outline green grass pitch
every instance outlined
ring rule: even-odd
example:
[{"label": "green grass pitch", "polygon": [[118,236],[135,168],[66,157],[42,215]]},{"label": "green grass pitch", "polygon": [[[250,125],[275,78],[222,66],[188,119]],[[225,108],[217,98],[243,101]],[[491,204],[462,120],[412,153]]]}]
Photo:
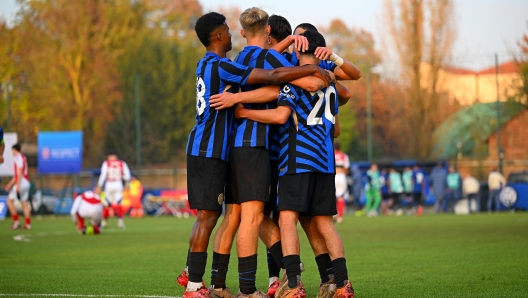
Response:
[{"label": "green grass pitch", "polygon": [[[337,227],[345,244],[349,276],[359,297],[528,297],[528,213],[504,213],[465,216],[445,215],[428,215],[418,218],[406,216],[369,218],[345,217],[345,222]],[[82,236],[77,233],[69,217],[45,217],[40,220],[33,218],[33,231],[9,231],[10,219],[0,222],[0,297],[17,296],[37,297],[46,294],[65,294],[95,297],[107,295],[107,297],[130,296],[182,296],[184,290],[175,283],[175,279],[185,266],[189,232],[194,218],[180,219],[171,217],[132,219],[126,219],[127,230],[117,230],[115,219],[111,219],[109,227],[98,236]],[[315,297],[319,282],[318,271],[310,248],[301,230],[301,258],[307,270],[301,275],[309,297]],[[265,250],[261,243],[259,250],[257,287],[264,292],[267,288],[268,280]],[[234,292],[238,289],[236,254],[233,250],[227,284]],[[209,284],[211,251],[204,279]]]}]

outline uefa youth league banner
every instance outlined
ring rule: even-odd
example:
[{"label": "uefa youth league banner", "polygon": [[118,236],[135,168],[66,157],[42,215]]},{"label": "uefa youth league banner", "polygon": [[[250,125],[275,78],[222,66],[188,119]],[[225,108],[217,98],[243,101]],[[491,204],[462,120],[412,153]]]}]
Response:
[{"label": "uefa youth league banner", "polygon": [[42,174],[62,173],[63,174],[76,174],[81,172],[82,166],[82,131],[66,131],[64,132],[39,132],[38,137],[38,172]]}]

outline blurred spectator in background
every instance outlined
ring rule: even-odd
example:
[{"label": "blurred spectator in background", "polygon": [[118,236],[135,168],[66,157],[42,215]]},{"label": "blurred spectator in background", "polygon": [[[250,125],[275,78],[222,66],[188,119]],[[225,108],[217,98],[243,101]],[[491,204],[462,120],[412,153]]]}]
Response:
[{"label": "blurred spectator in background", "polygon": [[461,193],[462,181],[460,175],[452,164],[449,168],[447,176],[447,189],[446,196],[444,202],[444,212],[453,210],[456,201],[461,198]]},{"label": "blurred spectator in background", "polygon": [[361,207],[360,200],[360,196],[361,198],[363,188],[362,181],[362,174],[357,164],[353,164],[351,168],[352,189],[352,193],[354,202],[354,205],[360,209]]},{"label": "blurred spectator in background", "polygon": [[126,214],[130,211],[130,217],[143,217],[144,213],[142,204],[143,188],[141,181],[134,175],[132,175],[130,183],[128,189],[124,191],[123,196],[123,203],[122,205],[123,209],[123,213]]},{"label": "blurred spectator in background", "polygon": [[381,201],[381,197],[380,190],[381,187],[380,182],[380,172],[378,171],[378,167],[376,163],[372,163],[371,168],[367,172],[368,183],[366,187],[367,195],[366,207],[365,209],[367,216],[371,217],[378,215],[378,209],[380,205]]},{"label": "blurred spectator in background", "polygon": [[441,208],[445,210],[442,211],[447,212],[443,207],[446,194],[447,184],[447,174],[442,162],[439,161],[432,171],[430,175],[430,181],[435,199],[435,213],[439,213]]},{"label": "blurred spectator in background", "polygon": [[425,174],[421,168],[417,165],[414,165],[412,172],[413,198],[413,204],[416,208],[415,215],[420,216],[423,214],[423,200],[425,188]]},{"label": "blurred spectator in background", "polygon": [[381,208],[383,214],[388,215],[389,215],[389,209],[391,205],[390,199],[391,199],[390,191],[389,186],[389,174],[387,170],[388,169],[382,169],[380,173],[380,189],[382,197]]},{"label": "blurred spectator in background", "polygon": [[392,208],[397,210],[397,214],[400,207],[400,201],[402,196],[404,192],[404,189],[402,181],[401,174],[398,172],[393,168],[390,169],[389,178],[389,186],[391,194],[391,196],[389,208],[393,207]]},{"label": "blurred spectator in background", "polygon": [[350,165],[349,158],[347,154],[341,151],[341,145],[337,140],[334,144],[335,152],[335,162],[336,170],[335,181],[337,212],[337,223],[342,223],[346,207],[346,203],[345,200],[348,196],[348,185],[347,176],[349,171]]},{"label": "blurred spectator in background", "polygon": [[492,202],[495,201],[495,209],[498,213],[500,206],[499,196],[501,189],[506,185],[506,181],[503,175],[494,168],[490,173],[488,177],[489,195],[488,199],[487,206],[488,213],[492,211]]},{"label": "blurred spectator in background", "polygon": [[405,199],[408,203],[412,203],[412,185],[413,187],[412,179],[413,173],[411,168],[409,167],[405,167],[402,176],[403,187],[404,186]]},{"label": "blurred spectator in background", "polygon": [[[463,179],[462,186],[464,196],[465,196],[468,201],[468,209],[469,213],[474,212],[478,213],[480,210],[480,200],[478,199],[478,195],[480,188],[480,184],[478,180],[469,174]],[[472,208],[472,204],[473,200],[475,203],[476,208]]]}]

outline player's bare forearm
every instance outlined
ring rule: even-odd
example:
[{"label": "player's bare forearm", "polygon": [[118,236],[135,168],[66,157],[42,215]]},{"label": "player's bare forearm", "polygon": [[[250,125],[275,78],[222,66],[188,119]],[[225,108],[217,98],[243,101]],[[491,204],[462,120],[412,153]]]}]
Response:
[{"label": "player's bare forearm", "polygon": [[315,77],[303,77],[303,78],[291,81],[290,83],[307,91],[311,92],[315,92],[322,89],[326,87],[326,85],[324,81]]},{"label": "player's bare forearm", "polygon": [[262,123],[267,124],[284,124],[288,118],[291,114],[292,110],[288,107],[280,106],[275,109],[261,110],[253,110],[244,108],[240,103],[235,111],[235,118],[243,118]]},{"label": "player's bare forearm", "polygon": [[338,96],[338,105],[341,106],[345,105],[349,100],[351,96],[351,94],[349,90],[341,84],[340,83],[336,83],[335,85]]},{"label": "player's bare forearm", "polygon": [[361,77],[361,73],[360,69],[351,62],[345,59],[343,65],[340,66],[335,69],[334,72],[339,80],[357,80]]},{"label": "player's bare forearm", "polygon": [[330,79],[327,73],[316,65],[303,65],[305,66],[287,67],[282,67],[271,70],[255,69],[252,71],[247,80],[246,84],[258,84],[263,83],[267,84],[276,85],[282,83],[289,82],[305,77],[314,75],[313,76],[318,78],[322,80],[325,85],[328,86]]},{"label": "player's bare forearm", "polygon": [[269,85],[251,91],[235,93],[225,92],[211,96],[210,101],[210,106],[218,110],[222,109],[229,108],[239,103],[264,103],[272,101],[277,100],[280,91],[280,87],[273,85]]},{"label": "player's bare forearm", "polygon": [[284,52],[289,46],[293,44],[295,49],[296,49],[301,52],[303,52],[308,49],[308,42],[307,38],[301,35],[290,35],[274,46],[271,48],[280,53]]},{"label": "player's bare forearm", "polygon": [[338,119],[338,115],[336,115],[335,118],[334,136],[336,138],[338,138],[340,134],[340,128]]}]

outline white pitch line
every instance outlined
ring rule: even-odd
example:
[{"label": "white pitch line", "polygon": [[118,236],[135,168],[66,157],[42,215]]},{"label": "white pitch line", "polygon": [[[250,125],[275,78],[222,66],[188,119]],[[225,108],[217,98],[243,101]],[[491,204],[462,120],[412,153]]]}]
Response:
[{"label": "white pitch line", "polygon": [[30,296],[37,297],[125,297],[148,298],[181,298],[183,297],[175,296],[167,296],[145,295],[105,295],[83,294],[28,294],[4,294],[0,293],[0,296],[7,297],[26,297]]},{"label": "white pitch line", "polygon": [[[13,236],[13,240],[18,241],[25,242],[29,242],[32,240],[28,238],[39,237],[44,237],[52,235],[57,236],[67,235],[72,234],[79,234],[78,232],[74,231],[57,231],[53,232],[43,232],[31,234],[25,234],[17,235]],[[147,231],[157,231],[168,230],[172,228],[168,226],[161,226],[163,227],[158,227],[151,229],[139,228],[141,229],[133,229],[132,231],[142,232]],[[108,230],[104,230],[104,233],[114,233],[121,232],[121,230],[119,229],[110,229]],[[1,294],[0,294],[1,297],[3,295]]]}]

